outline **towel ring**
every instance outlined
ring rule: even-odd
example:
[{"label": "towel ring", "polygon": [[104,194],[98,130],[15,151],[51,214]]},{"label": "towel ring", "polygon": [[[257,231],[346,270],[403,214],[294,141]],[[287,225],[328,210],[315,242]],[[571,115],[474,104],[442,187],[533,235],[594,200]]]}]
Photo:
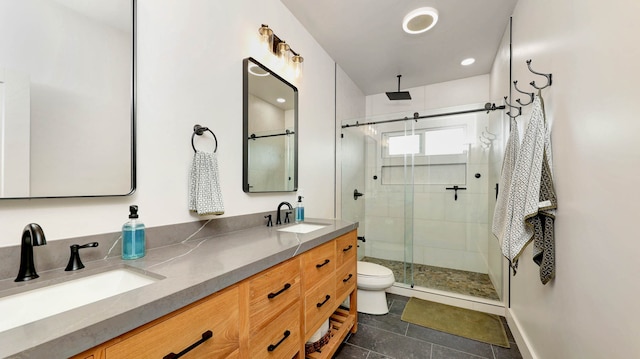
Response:
[{"label": "towel ring", "polygon": [[197,151],[195,147],[194,142],[195,135],[201,136],[206,131],[210,132],[212,134],[215,141],[215,146],[214,153],[217,152],[218,143],[215,134],[208,127],[204,127],[197,124],[194,127],[191,141],[194,152],[198,152]]}]

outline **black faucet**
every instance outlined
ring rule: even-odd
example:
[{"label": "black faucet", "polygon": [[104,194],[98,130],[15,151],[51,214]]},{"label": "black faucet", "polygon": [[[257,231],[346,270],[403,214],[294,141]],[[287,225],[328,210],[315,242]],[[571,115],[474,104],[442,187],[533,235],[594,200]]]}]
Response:
[{"label": "black faucet", "polygon": [[[292,211],[293,209],[292,205],[288,202],[284,201],[278,205],[277,210],[276,225],[282,224],[281,221],[281,215],[280,210],[281,212],[281,207],[284,205],[288,206],[288,209]],[[288,216],[287,217],[288,219]]]},{"label": "black faucet", "polygon": [[70,246],[70,258],[66,267],[64,271],[73,271],[81,269],[85,267],[80,258],[79,253],[79,249],[87,248],[92,247],[96,247],[100,244],[97,242],[92,242],[82,245],[74,244]]},{"label": "black faucet", "polygon": [[39,276],[36,272],[33,254],[33,246],[47,245],[44,233],[41,227],[35,223],[31,223],[24,228],[21,241],[21,250],[20,267],[19,272],[14,282],[28,281],[29,280],[38,278]]}]

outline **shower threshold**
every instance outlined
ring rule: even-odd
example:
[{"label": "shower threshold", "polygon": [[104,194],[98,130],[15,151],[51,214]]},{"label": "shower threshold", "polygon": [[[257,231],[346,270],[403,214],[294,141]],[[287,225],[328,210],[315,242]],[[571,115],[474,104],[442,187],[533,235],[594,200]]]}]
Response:
[{"label": "shower threshold", "polygon": [[[408,284],[417,287],[452,293],[495,301],[500,301],[498,294],[487,274],[466,271],[432,266],[419,264],[413,264],[413,283]],[[402,284],[407,284],[405,277],[405,262],[382,259],[371,257],[364,257],[361,261],[376,263],[385,266],[393,271],[397,283]],[[407,276],[410,269],[409,264],[407,264]]]}]

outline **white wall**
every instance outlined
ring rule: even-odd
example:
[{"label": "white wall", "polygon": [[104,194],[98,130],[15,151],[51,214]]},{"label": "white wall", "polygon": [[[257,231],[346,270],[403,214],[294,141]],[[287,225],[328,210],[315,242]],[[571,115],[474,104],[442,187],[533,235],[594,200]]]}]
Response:
[{"label": "white wall", "polygon": [[193,125],[197,123],[211,128],[217,134],[221,183],[227,216],[274,210],[281,200],[294,201],[294,193],[260,194],[245,194],[242,189],[242,59],[251,56],[273,68],[272,55],[262,53],[258,45],[257,28],[264,22],[305,58],[303,79],[296,82],[288,72],[281,74],[299,88],[299,131],[300,135],[299,184],[305,191],[305,204],[308,217],[334,217],[334,193],[334,62],[312,37],[278,0],[255,1],[155,0],[138,0],[138,80],[137,127],[138,189],[131,197],[0,201],[0,246],[18,245],[23,227],[28,223],[36,222],[42,225],[48,240],[119,231],[127,216],[129,204],[139,204],[141,220],[149,227],[200,220],[187,210],[187,176],[193,153],[190,142]]},{"label": "white wall", "polygon": [[553,85],[543,91],[547,115],[552,131],[554,178],[558,204],[555,232],[557,274],[554,281],[543,287],[538,278],[538,267],[531,260],[531,247],[527,248],[522,257],[517,275],[511,279],[511,308],[509,312],[532,352],[533,357],[544,359],[587,358],[640,358],[640,311],[637,300],[640,295],[638,257],[640,244],[637,228],[640,193],[635,187],[640,177],[640,125],[637,102],[640,97],[638,57],[640,53],[640,24],[637,20],[640,7],[639,1],[598,1],[520,0],[513,15],[513,79],[525,85],[532,80],[544,84],[544,78],[530,74],[524,60],[533,59],[532,66],[536,71],[553,73]]}]

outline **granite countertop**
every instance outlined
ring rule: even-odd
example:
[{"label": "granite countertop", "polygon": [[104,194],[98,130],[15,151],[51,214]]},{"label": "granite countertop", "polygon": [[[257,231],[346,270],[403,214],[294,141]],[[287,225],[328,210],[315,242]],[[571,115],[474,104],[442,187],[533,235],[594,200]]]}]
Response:
[{"label": "granite countertop", "polygon": [[[187,240],[168,246],[149,250],[144,258],[127,262],[116,257],[85,263],[86,268],[73,272],[65,272],[61,269],[43,273],[37,281],[17,284],[9,280],[0,281],[0,297],[58,282],[87,276],[115,268],[132,267],[137,271],[164,278],[146,286],[33,322],[0,333],[0,358],[59,358],[72,356],[174,311],[339,236],[357,228],[357,224],[341,220],[307,219],[306,223],[325,224],[323,228],[305,234],[277,231],[287,226],[269,227],[261,226],[194,240]],[[48,305],[45,301],[39,305]]]}]

